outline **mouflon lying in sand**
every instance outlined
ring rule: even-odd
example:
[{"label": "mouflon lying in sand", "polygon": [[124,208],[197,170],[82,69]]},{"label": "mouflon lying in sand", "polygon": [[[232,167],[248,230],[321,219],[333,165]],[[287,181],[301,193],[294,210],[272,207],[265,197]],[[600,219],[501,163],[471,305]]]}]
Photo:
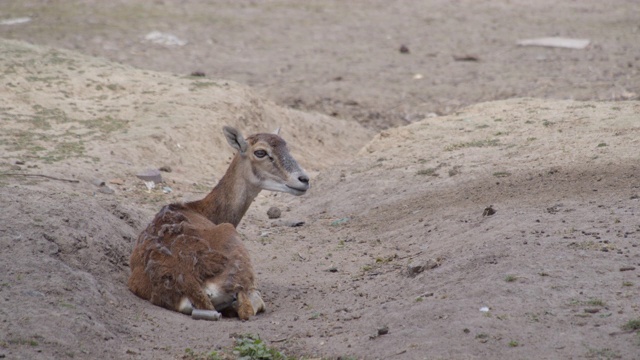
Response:
[{"label": "mouflon lying in sand", "polygon": [[190,315],[194,309],[225,311],[234,310],[241,319],[246,319],[264,310],[265,306],[256,285],[255,277],[249,255],[236,228],[252,202],[262,189],[284,192],[299,196],[309,190],[309,178],[290,154],[285,141],[276,134],[262,133],[250,136],[245,140],[239,131],[230,127],[224,127],[223,131],[229,144],[237,151],[225,175],[208,195],[201,200],[185,203],[176,203],[164,206],[138,238],[130,259],[131,273],[128,283],[129,289],[138,296],[160,306]]}]

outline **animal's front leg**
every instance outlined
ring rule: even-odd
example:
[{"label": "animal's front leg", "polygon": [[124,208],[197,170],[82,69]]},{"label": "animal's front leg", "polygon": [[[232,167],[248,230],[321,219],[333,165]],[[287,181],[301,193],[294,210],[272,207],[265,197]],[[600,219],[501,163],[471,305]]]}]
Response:
[{"label": "animal's front leg", "polygon": [[266,307],[264,302],[261,296],[261,293],[257,290],[251,290],[249,294],[249,298],[251,302],[253,308],[255,312],[255,314],[266,311]]},{"label": "animal's front leg", "polygon": [[236,305],[236,310],[240,319],[244,320],[248,320],[250,317],[255,315],[256,313],[250,298],[246,291],[242,291],[238,292],[237,296]]}]

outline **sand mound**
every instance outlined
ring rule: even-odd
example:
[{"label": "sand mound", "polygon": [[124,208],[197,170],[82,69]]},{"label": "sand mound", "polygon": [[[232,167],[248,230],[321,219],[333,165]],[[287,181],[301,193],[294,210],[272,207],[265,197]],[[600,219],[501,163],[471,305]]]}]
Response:
[{"label": "sand mound", "polygon": [[[236,83],[143,71],[67,52],[0,41],[2,114],[0,196],[4,208],[0,218],[0,354],[9,358],[193,358],[232,344],[231,333],[255,333],[290,355],[369,358],[568,358],[577,356],[633,358],[638,351],[636,334],[622,330],[623,325],[640,317],[637,292],[640,257],[637,217],[640,188],[638,102],[582,102],[517,99],[476,105],[450,116],[428,119],[374,136],[355,124],[323,116],[281,109]],[[250,250],[269,311],[247,322],[229,319],[213,323],[194,320],[139,300],[125,288],[132,240],[163,203],[203,195],[222,173],[231,154],[220,131],[222,124],[232,124],[247,133],[281,127],[295,157],[314,174],[310,195],[299,198],[267,194],[260,196],[239,227]],[[171,166],[162,188],[149,190],[134,175],[141,169]],[[268,220],[265,209],[273,205],[283,208],[283,219]],[[285,227],[287,219],[306,221],[303,227]]]}]

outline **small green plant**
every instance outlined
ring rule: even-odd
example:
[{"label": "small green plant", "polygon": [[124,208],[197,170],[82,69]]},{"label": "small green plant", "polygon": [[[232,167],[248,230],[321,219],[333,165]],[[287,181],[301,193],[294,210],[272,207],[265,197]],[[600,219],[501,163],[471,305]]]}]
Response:
[{"label": "small green plant", "polygon": [[640,330],[640,318],[638,319],[629,320],[626,324],[625,323],[622,327],[623,330],[630,330],[635,331]]},{"label": "small green plant", "polygon": [[598,306],[602,307],[606,306],[606,304],[603,300],[595,298],[591,299],[586,302],[586,305],[593,306]]},{"label": "small green plant", "polygon": [[423,175],[434,176],[438,176],[438,175],[435,168],[426,168],[428,169],[423,169],[416,172],[416,175]]},{"label": "small green plant", "polygon": [[321,313],[318,312],[314,312],[309,318],[309,320],[315,320],[321,317]]},{"label": "small green plant", "polygon": [[604,147],[608,146],[608,144],[603,142],[604,143],[600,143],[596,146],[599,147]]},{"label": "small green plant", "polygon": [[493,176],[498,177],[507,177],[511,176],[511,173],[505,171],[501,171],[499,172],[495,172],[494,171]]},{"label": "small green plant", "polygon": [[476,339],[482,343],[486,343],[489,339],[489,334],[485,333],[480,333],[476,335],[475,338]]},{"label": "small green plant", "polygon": [[518,347],[519,345],[519,343],[517,341],[513,340],[511,340],[508,344],[509,347]]},{"label": "small green plant", "polygon": [[629,287],[633,286],[634,285],[633,282],[628,281],[624,281],[622,284],[622,286]]},{"label": "small green plant", "polygon": [[553,125],[555,123],[547,120],[544,120],[542,124],[543,124],[544,127],[549,127]]},{"label": "small green plant", "polygon": [[235,340],[235,346],[233,349],[233,353],[238,356],[238,360],[285,360],[288,358],[275,349],[268,347],[258,335],[246,334]]},{"label": "small green plant", "polygon": [[517,279],[518,278],[514,275],[507,275],[504,280],[507,282],[515,282]]},{"label": "small green plant", "polygon": [[450,145],[445,147],[445,151],[452,151],[472,147],[482,147],[499,146],[500,144],[499,139],[487,139],[485,140],[478,140],[474,141],[455,144]]},{"label": "small green plant", "polygon": [[620,354],[619,354],[613,350],[608,348],[605,348],[601,349],[589,349],[588,353],[586,355],[587,358],[606,359],[619,359],[621,358]]},{"label": "small green plant", "polygon": [[208,353],[198,353],[194,351],[194,350],[190,348],[186,348],[185,351],[185,355],[181,358],[183,359],[194,360],[223,360],[224,358],[219,355],[217,351],[212,351]]}]

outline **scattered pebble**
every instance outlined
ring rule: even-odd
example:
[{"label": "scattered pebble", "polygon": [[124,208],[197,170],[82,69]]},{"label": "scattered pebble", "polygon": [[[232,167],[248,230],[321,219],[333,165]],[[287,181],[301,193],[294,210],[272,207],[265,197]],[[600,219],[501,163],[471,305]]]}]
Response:
[{"label": "scattered pebble", "polygon": [[377,330],[378,337],[379,336],[385,335],[389,333],[389,328],[386,326],[384,326],[380,328]]},{"label": "scattered pebble", "polygon": [[401,45],[399,49],[399,52],[405,54],[411,53],[410,52],[409,48],[405,45]]},{"label": "scattered pebble", "polygon": [[154,31],[149,33],[145,36],[145,40],[146,40],[155,44],[167,46],[185,46],[188,42],[179,38],[172,34],[159,32],[160,31]]},{"label": "scattered pebble", "polygon": [[170,193],[172,192],[172,188],[167,186],[163,187],[163,193],[166,194]]},{"label": "scattered pebble", "polygon": [[207,75],[202,71],[195,71],[191,73],[190,76],[197,77],[204,77]]},{"label": "scattered pebble", "polygon": [[346,218],[343,218],[336,220],[331,223],[331,226],[338,226],[347,223],[350,219],[348,217],[344,217]]},{"label": "scattered pebble", "polygon": [[21,17],[19,18],[15,18],[7,19],[0,21],[0,25],[16,25],[30,22],[32,19],[29,17]]},{"label": "scattered pebble", "polygon": [[150,192],[151,190],[155,188],[155,183],[152,181],[145,181],[145,187],[146,185],[148,191]]},{"label": "scattered pebble", "polygon": [[330,267],[327,271],[333,273],[339,272],[338,271],[338,269],[334,266]]},{"label": "scattered pebble", "polygon": [[281,217],[281,211],[279,208],[275,207],[270,207],[267,212],[268,218],[271,219],[277,219]]},{"label": "scattered pebble", "polygon": [[416,261],[411,263],[407,266],[407,274],[410,276],[414,276],[418,274],[423,272],[425,269],[425,264],[420,261]]},{"label": "scattered pebble", "polygon": [[626,267],[621,267],[620,270],[621,272],[628,271],[632,271],[636,269],[634,266],[624,266]]},{"label": "scattered pebble", "polygon": [[16,160],[15,163],[17,165],[25,165],[25,161],[20,160]]},{"label": "scattered pebble", "polygon": [[492,205],[490,205],[484,209],[482,216],[491,216],[495,214],[497,210],[493,209]]},{"label": "scattered pebble", "polygon": [[531,46],[554,47],[559,48],[578,49],[578,50],[586,48],[590,44],[590,40],[588,39],[562,38],[564,37],[547,37],[543,38],[527,39],[517,41],[517,45],[524,46]]},{"label": "scattered pebble", "polygon": [[475,62],[479,61],[479,57],[472,55],[454,55],[453,57],[455,61],[471,62]]},{"label": "scattered pebble", "polygon": [[115,192],[116,191],[108,186],[104,185],[105,186],[101,186],[98,188],[98,192],[106,194],[114,194]]},{"label": "scattered pebble", "polygon": [[157,170],[164,172],[170,173],[172,172],[172,168],[169,166],[166,165],[161,167]]},{"label": "scattered pebble", "polygon": [[114,178],[110,180],[109,181],[110,184],[119,185],[124,185],[125,181],[123,179],[119,178]]},{"label": "scattered pebble", "polygon": [[479,311],[484,312],[489,312],[490,308],[489,310],[489,307],[488,307],[484,306],[486,307],[481,307],[479,310]]},{"label": "scattered pebble", "polygon": [[156,169],[148,169],[137,174],[136,176],[140,179],[146,182],[152,182],[155,184],[161,183],[162,181],[162,177],[160,171]]},{"label": "scattered pebble", "polygon": [[588,308],[584,309],[584,312],[587,313],[594,314],[599,312],[601,310],[598,308]]}]

